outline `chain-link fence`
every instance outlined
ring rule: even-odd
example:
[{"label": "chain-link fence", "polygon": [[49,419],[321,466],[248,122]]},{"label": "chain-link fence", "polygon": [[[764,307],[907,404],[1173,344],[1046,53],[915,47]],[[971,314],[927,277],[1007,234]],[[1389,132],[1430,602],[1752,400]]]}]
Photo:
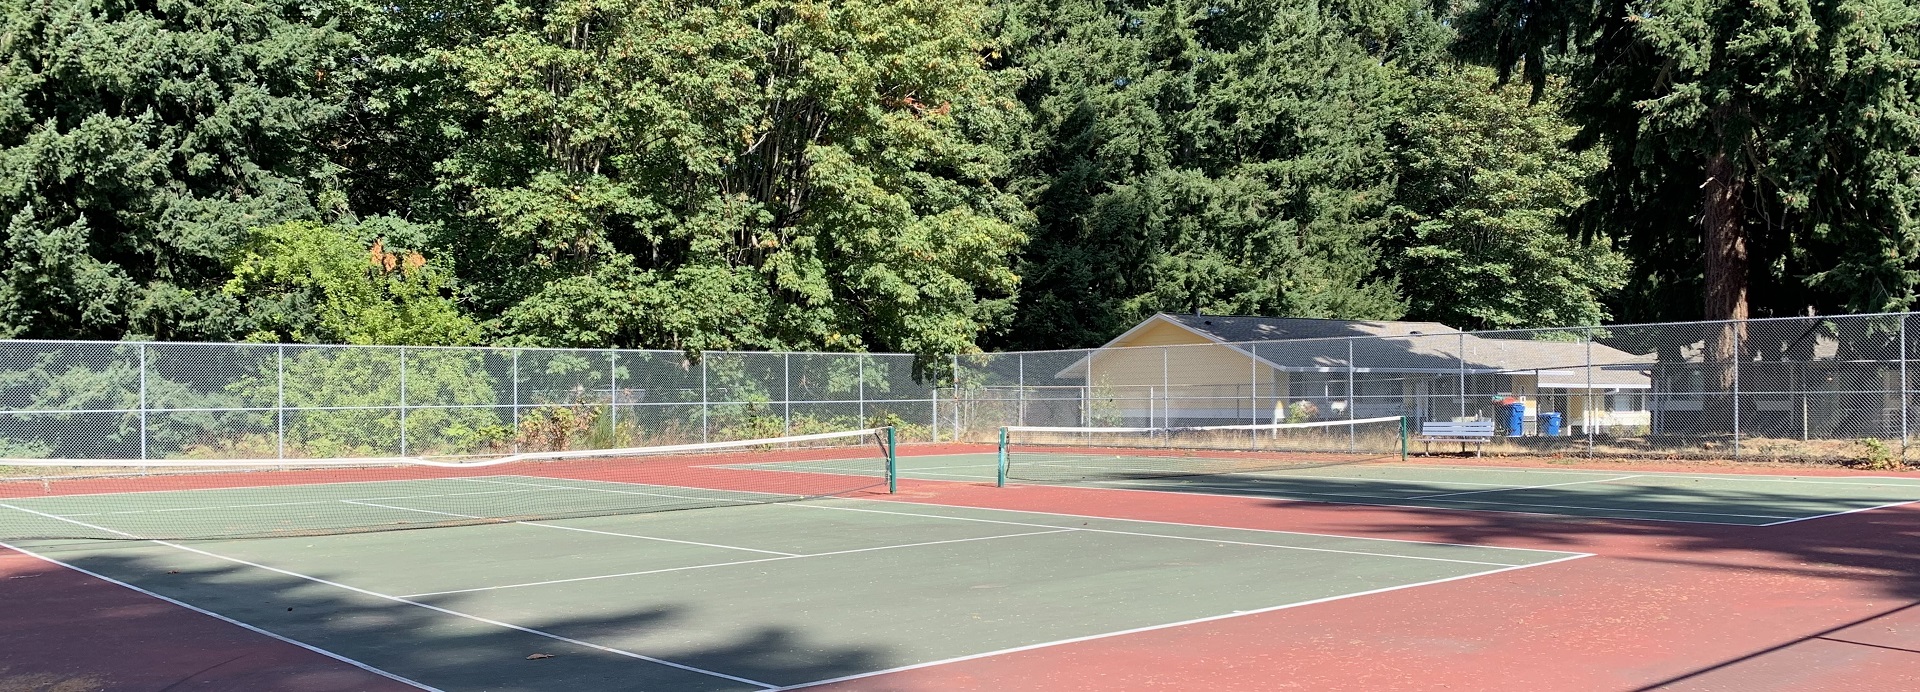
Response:
[{"label": "chain-link fence", "polygon": [[1920,322],[1912,313],[1533,330],[1427,333],[966,355],[929,361],[902,354],[710,352],[694,357],[675,351],[99,342],[0,341],[0,457],[124,459],[453,456],[751,439],[891,424],[905,441],[960,440],[991,443],[1000,425],[1167,426],[1319,421],[1407,415],[1417,426],[1432,421],[1494,420],[1500,431],[1489,453],[1890,462],[1909,458],[1916,373],[1909,373],[1908,354],[1920,354]]},{"label": "chain-link fence", "polygon": [[1920,354],[1920,322],[1911,313],[1532,330],[1432,333],[1215,343],[1195,333],[1191,344],[960,356],[953,360],[953,388],[944,397],[945,427],[963,439],[988,441],[1000,425],[1169,426],[1336,420],[1402,415],[1419,424],[1436,421],[1495,420],[1500,433],[1488,453],[1791,460],[1844,460],[1882,464],[1909,457],[1915,384],[1908,354]]},{"label": "chain-link fence", "polygon": [[0,341],[0,458],[113,459],[275,459],[407,456],[446,457],[754,439],[893,424],[903,441],[927,441],[939,436],[938,395],[914,355],[710,352],[693,357],[677,351],[333,346],[256,344]]}]

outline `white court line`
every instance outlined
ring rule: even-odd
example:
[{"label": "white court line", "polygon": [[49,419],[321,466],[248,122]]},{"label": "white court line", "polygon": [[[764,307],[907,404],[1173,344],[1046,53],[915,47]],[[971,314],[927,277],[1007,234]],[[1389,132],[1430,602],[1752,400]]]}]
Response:
[{"label": "white court line", "polygon": [[[1061,513],[1014,509],[988,508],[908,500],[894,501],[851,499],[850,502],[885,502],[892,506],[934,506],[1004,513],[1026,514],[1137,523],[1253,532],[1273,534],[1425,545],[1433,545],[1562,554],[1566,551],[1519,548],[1500,546],[1340,535],[1152,520]],[[603,488],[565,486],[540,486],[623,494],[652,494]],[[915,514],[903,512],[891,512],[897,514],[967,521],[974,519],[933,514]],[[1094,489],[1127,492],[1157,492],[1162,493],[1178,491],[1102,487]],[[1192,495],[1227,497],[1246,499],[1249,495],[1223,495],[1203,493],[1181,493]],[[756,503],[774,506],[819,506],[803,503]],[[625,486],[634,484],[618,481],[591,481],[591,482]],[[1432,508],[1450,511],[1479,511],[1475,510],[1455,510],[1448,508]],[[1566,515],[1542,514],[1551,517],[1566,517]],[[1335,503],[1340,504],[1372,504],[1368,503]],[[1681,522],[1686,523],[1710,523],[1706,522]]]},{"label": "white court line", "polygon": [[[362,502],[417,499],[512,493],[539,492],[539,489],[519,490],[482,491],[463,493],[445,493],[437,494],[317,500],[290,502],[171,508],[113,511],[109,512],[76,513],[62,514],[69,517],[105,516],[231,509],[287,506],[328,505],[344,501],[355,501]],[[296,486],[277,486],[278,487],[302,487]]]},{"label": "white court line", "polygon": [[[1071,528],[1075,531],[1144,537],[1303,551],[1345,554],[1378,557],[1506,567],[1518,566],[1512,563],[1503,563],[1361,551],[1282,545],[1218,539],[1081,527],[1060,527],[1055,525],[939,515],[933,515],[886,510],[850,508],[798,503],[789,506],[800,508],[926,517],[984,523],[1047,528]],[[1234,530],[1223,527],[1211,527],[1217,529]],[[1121,519],[1113,521],[1131,521]]]},{"label": "white court line", "polygon": [[[1591,520],[1596,519],[1729,526],[1761,526],[1765,524],[1642,517],[1592,516],[1518,510],[1448,507],[1308,498],[1263,494],[1247,491],[1224,493],[1166,489],[1163,482],[1160,487],[1134,488],[1108,484],[1096,485],[1074,485],[1040,484],[1035,487],[1067,487],[1101,491],[1154,493],[1229,498],[1244,500],[1253,499],[1293,502],[1405,509],[1410,508],[1449,512],[1514,514],[1562,520]],[[1496,546],[1474,546],[1466,544],[1452,544],[1470,547],[1500,547]],[[1349,495],[1330,495],[1334,497],[1365,497]],[[1408,542],[1401,539],[1368,539]],[[1143,521],[1147,520],[1127,519],[1126,521]],[[1009,510],[1026,512],[1029,510]]]},{"label": "white court line", "polygon": [[219,554],[163,540],[143,539],[136,535],[102,527],[63,517],[1,503],[0,506],[134,539],[141,540],[213,558],[285,575],[382,599],[414,606],[441,613],[539,636],[596,650],[667,666],[678,669],[734,681],[767,689],[778,687],[771,684],[656,658],[633,652],[600,645],[539,630],[406,599],[316,577]]},{"label": "white court line", "polygon": [[953,539],[907,544],[881,546],[810,554],[798,554],[790,556],[705,564],[622,573],[465,589],[405,595],[401,598],[414,598],[555,584],[636,576],[797,559],[926,546],[1070,532],[1079,530],[1071,528],[1060,528],[1056,530]]},{"label": "white court line", "polygon": [[[996,477],[992,475],[978,475],[943,473],[934,473],[919,469],[901,469],[898,476],[904,480],[936,480],[950,478],[957,478],[971,480],[992,480]],[[873,473],[866,469],[853,469],[812,467],[807,469],[765,469],[755,468],[751,469],[741,468],[735,470],[746,470],[797,473],[808,473],[834,475],[850,475],[866,477],[881,477],[881,475]],[[930,467],[933,468],[978,468],[976,467]]]},{"label": "white court line", "polygon": [[398,510],[482,520],[489,520],[502,524],[511,524],[572,531],[645,540],[698,546],[739,551],[752,552],[792,557],[799,554],[726,545],[613,532],[551,524],[534,521],[509,520],[490,517],[378,504],[364,501],[340,500],[344,503]]},{"label": "white court line", "polygon": [[[1913,487],[1920,490],[1920,477],[1876,476],[1834,476],[1830,478],[1847,478],[1871,481],[1901,481],[1905,483],[1863,483],[1836,481],[1805,480],[1806,476],[1779,478],[1763,474],[1704,474],[1697,472],[1651,471],[1637,471],[1636,475],[1655,477],[1686,479],[1832,485]],[[1604,475],[1618,472],[1601,470],[1587,471],[1530,467],[1509,467],[1445,465],[1377,465],[1372,468],[1415,469],[1439,469],[1525,473]]]},{"label": "white court line", "polygon": [[1021,646],[874,671],[790,685],[778,688],[772,692],[800,689],[867,678],[899,672],[1069,644],[1234,618],[1431,585],[1511,571],[1542,566],[1592,556],[1587,554],[1574,554],[1556,560],[1508,567],[1445,578],[1339,595],[1275,606],[1180,621]]},{"label": "white court line", "polygon": [[[329,481],[275,485],[244,485],[209,487],[175,488],[152,490],[137,490],[88,493],[64,493],[4,498],[0,499],[29,499],[110,496],[163,493],[215,492],[226,491],[251,491],[278,488],[343,485],[363,485],[405,483],[416,483],[445,480],[466,480],[471,477],[434,477],[355,481]],[[254,471],[237,470],[230,472],[223,472],[204,475],[182,475],[183,478],[218,477],[250,477],[243,474],[258,473]],[[101,477],[76,476],[71,478],[50,478],[44,479],[58,482],[97,479]],[[0,478],[0,483],[11,483],[29,480],[38,481],[42,478]],[[299,469],[295,471],[318,470],[322,469]]]},{"label": "white court line", "polygon": [[[627,491],[618,491],[588,487],[480,479],[470,479],[474,482],[507,485],[513,485],[557,489],[601,492],[715,502],[727,502],[745,505],[760,504],[768,504],[763,500],[756,500],[701,496],[679,495],[651,492]],[[716,492],[729,492],[745,494],[792,498],[801,496],[747,491],[715,490]],[[586,480],[562,478],[552,478],[548,480],[569,480],[592,483],[615,483],[630,485],[614,481]],[[647,485],[643,487],[656,487],[679,488],[690,490],[714,490],[710,489],[678,486],[662,486]],[[527,477],[513,476],[519,478]]]},{"label": "white court line", "polygon": [[1859,508],[1825,514],[1790,519],[1759,525],[1765,527],[1775,526],[1803,521],[1818,519],[1898,506],[1913,504],[1920,500],[1905,500],[1879,505]]},{"label": "white court line", "polygon": [[1414,500],[1464,495],[1503,492],[1594,483],[1603,483],[1639,477],[1638,475],[1627,475],[1618,477],[1526,486],[1517,486],[1479,490],[1415,496],[1400,498],[1406,500]]},{"label": "white court line", "polygon": [[0,546],[20,553],[94,578],[241,628],[324,656],[383,677],[424,690],[443,692],[439,689],[331,651],[314,646],[143,588],[105,575],[1,541]]},{"label": "white court line", "polygon": [[[1628,508],[1612,506],[1580,506],[1499,501],[1449,500],[1441,499],[1433,502],[1460,504],[1481,504],[1562,509],[1577,509],[1616,512],[1710,516],[1767,519],[1785,519],[1790,517],[1775,515],[1757,515],[1722,512],[1701,512]],[[1239,495],[1243,497],[1271,497],[1285,499],[1286,494],[1338,497],[1349,497],[1396,501],[1412,499],[1394,496],[1377,496],[1354,493],[1321,493],[1283,490],[1279,495],[1267,496],[1250,493]],[[1189,486],[1221,490],[1240,490],[1236,487],[1194,483]],[[1386,506],[1428,508],[1428,505],[1413,504],[1355,503],[1360,504],[1380,504]],[[1104,483],[1118,483],[1135,481],[1104,481]],[[1467,507],[1465,511],[1482,511]],[[1315,503],[1322,500],[1301,500]],[[1699,523],[1722,523],[1718,522],[1694,522]]]}]

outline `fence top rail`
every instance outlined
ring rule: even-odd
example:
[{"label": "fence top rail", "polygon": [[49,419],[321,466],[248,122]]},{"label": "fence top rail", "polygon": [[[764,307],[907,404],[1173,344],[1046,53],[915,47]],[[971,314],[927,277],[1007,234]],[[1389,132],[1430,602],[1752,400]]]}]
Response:
[{"label": "fence top rail", "polygon": [[691,360],[712,356],[750,355],[757,356],[811,356],[889,358],[919,358],[916,354],[888,352],[765,351],[712,350],[692,353],[669,349],[639,349],[596,347],[544,347],[522,346],[439,346],[417,345],[271,343],[210,341],[90,340],[61,339],[0,339],[0,348],[12,344],[35,344],[101,346],[146,346],[233,347],[263,349],[283,347],[305,349],[335,349],[481,351],[503,352],[508,351],[542,352],[679,354]]}]

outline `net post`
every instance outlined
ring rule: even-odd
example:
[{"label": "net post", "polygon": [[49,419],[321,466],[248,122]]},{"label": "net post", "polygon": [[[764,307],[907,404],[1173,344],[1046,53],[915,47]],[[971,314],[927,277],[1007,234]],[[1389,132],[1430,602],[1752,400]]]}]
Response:
[{"label": "net post", "polygon": [[887,426],[885,430],[886,448],[886,472],[888,487],[888,494],[897,493],[898,467],[896,441],[896,432],[894,426]]},{"label": "net post", "polygon": [[996,479],[995,487],[1005,487],[1008,473],[1008,430],[1004,426],[1000,428],[997,448]]},{"label": "net post", "polygon": [[1399,425],[1400,459],[1403,463],[1409,459],[1409,418],[1404,415],[1399,418]]}]

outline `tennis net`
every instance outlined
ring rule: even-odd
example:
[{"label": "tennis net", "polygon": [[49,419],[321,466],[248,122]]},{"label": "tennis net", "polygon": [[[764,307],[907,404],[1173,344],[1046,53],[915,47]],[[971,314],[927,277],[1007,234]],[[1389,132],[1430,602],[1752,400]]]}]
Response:
[{"label": "tennis net", "polygon": [[[0,459],[0,541],[54,539],[187,540],[319,535],[573,518],[773,503],[892,489],[894,478],[893,428],[871,429],[705,444],[525,453],[478,461],[451,462],[409,457],[338,459],[75,460]],[[811,472],[821,462],[865,471],[860,474]]]},{"label": "tennis net", "polygon": [[1402,416],[1363,419],[1299,423],[1146,428],[1013,426],[1002,428],[999,445],[999,485],[1011,480],[1044,483],[1091,483],[1184,476],[1242,473],[1327,466],[1406,457],[1407,429]]}]

